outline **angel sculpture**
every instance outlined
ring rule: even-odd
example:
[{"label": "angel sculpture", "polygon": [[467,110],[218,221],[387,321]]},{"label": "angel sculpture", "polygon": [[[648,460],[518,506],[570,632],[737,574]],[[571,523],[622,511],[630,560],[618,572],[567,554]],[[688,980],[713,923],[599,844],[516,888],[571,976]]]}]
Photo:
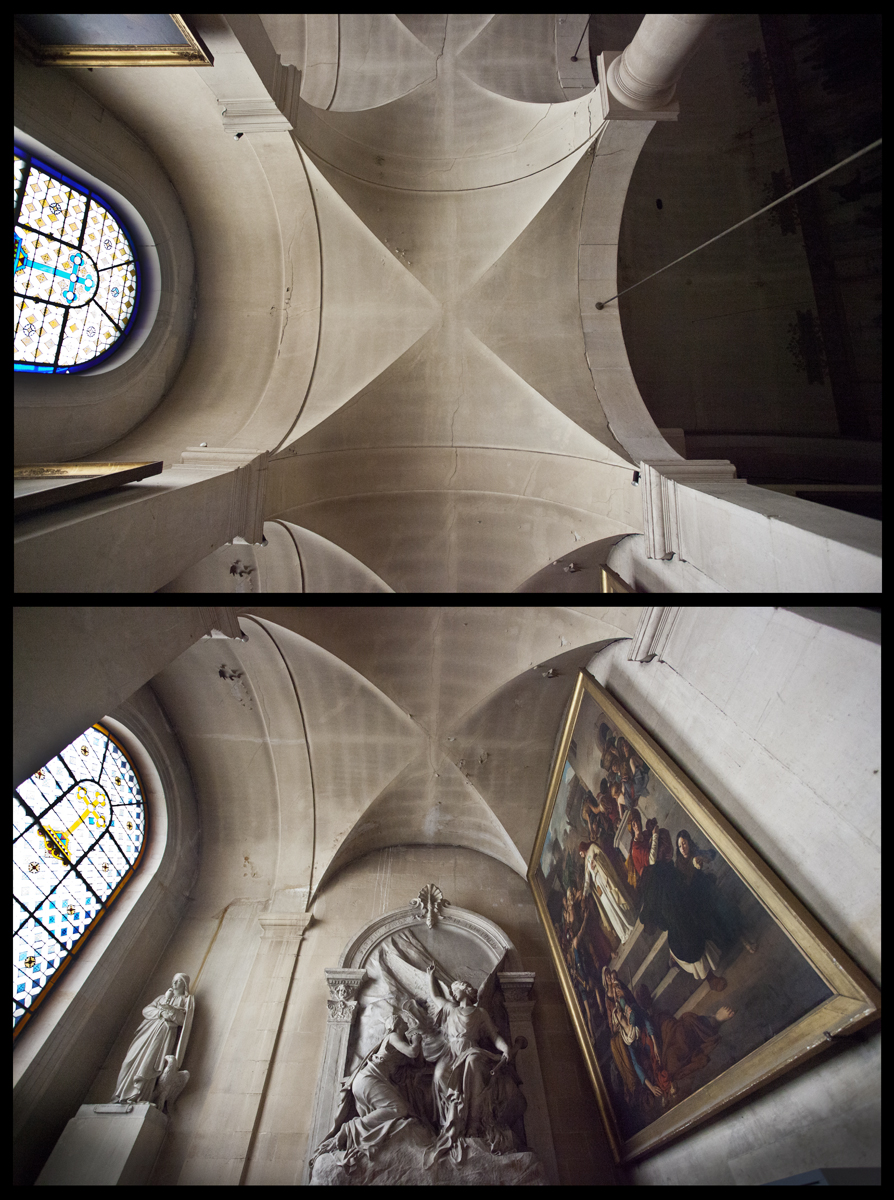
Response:
[{"label": "angel sculpture", "polygon": [[[385,946],[380,961],[383,972],[413,997],[404,1003],[405,1010],[416,1019],[422,1031],[422,1051],[426,1062],[436,1064],[432,1081],[431,1104],[437,1136],[426,1156],[426,1166],[447,1154],[458,1164],[463,1159],[463,1139],[482,1138],[494,1154],[525,1148],[521,1121],[526,1105],[513,1064],[515,1055],[528,1044],[519,1037],[511,1048],[487,1008],[494,1002],[497,972],[503,960],[495,965],[479,990],[465,980],[455,979],[448,988],[437,978],[440,969],[429,959],[425,974],[390,946]],[[422,946],[405,934],[401,946],[405,954],[428,957]],[[483,1043],[488,1041],[496,1050],[489,1050]]]},{"label": "angel sculpture", "polygon": [[[450,987],[450,998],[440,997],[435,978],[436,965],[432,963],[428,968],[430,992],[435,1012],[440,1016],[445,1045],[436,1064],[433,1082],[433,1095],[441,1132],[427,1161],[432,1162],[447,1152],[457,1161],[462,1161],[462,1137],[484,1137],[494,1150],[512,1149],[512,1142],[497,1125],[492,1093],[492,1078],[499,1067],[510,1060],[510,1048],[485,1009],[478,1005],[478,990],[466,981],[456,980]],[[479,1043],[485,1036],[498,1048],[500,1055],[484,1049]]]}]

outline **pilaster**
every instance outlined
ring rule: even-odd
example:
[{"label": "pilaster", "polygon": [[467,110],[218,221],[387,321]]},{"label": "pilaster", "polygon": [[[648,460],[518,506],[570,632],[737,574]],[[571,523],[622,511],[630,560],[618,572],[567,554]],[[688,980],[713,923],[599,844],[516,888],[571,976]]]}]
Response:
[{"label": "pilaster", "polygon": [[524,1119],[528,1148],[537,1153],[551,1183],[558,1183],[558,1173],[552,1134],[532,1020],[534,1001],[531,992],[535,978],[535,972],[501,971],[498,975],[510,1028],[510,1042],[522,1037],[526,1044],[517,1054],[515,1064],[527,1103]]},{"label": "pilaster", "polygon": [[[314,1108],[314,1121],[308,1145],[308,1157],[328,1134],[335,1115],[342,1081],[345,1075],[350,1037],[357,1004],[357,991],[366,977],[366,969],[326,968],[325,972],[330,994],[327,1004],[328,1013],[324,1051]],[[306,1164],[304,1182],[309,1183],[310,1169]]]},{"label": "pilaster", "polygon": [[667,644],[676,621],[682,609],[678,607],[659,607],[651,606],[643,609],[635,634],[631,641],[628,657],[629,661],[647,662],[656,657],[660,658]]},{"label": "pilaster", "polygon": [[237,1010],[221,1051],[178,1181],[182,1185],[238,1185],[242,1179],[255,1128],[260,1114],[268,1076],[304,932],[312,917],[309,913],[270,913],[260,915],[261,935]]},{"label": "pilaster", "polygon": [[645,547],[648,558],[666,559],[676,554],[682,558],[683,532],[677,494],[677,485],[697,486],[728,482],[736,479],[736,467],[727,460],[669,460],[641,463]]},{"label": "pilaster", "polygon": [[301,74],[294,65],[284,65],[274,48],[259,17],[255,14],[228,14],[224,17],[242,54],[218,55],[215,64],[219,103],[222,107],[221,119],[225,130],[234,134],[288,132],[293,129],[296,121],[301,79]]}]

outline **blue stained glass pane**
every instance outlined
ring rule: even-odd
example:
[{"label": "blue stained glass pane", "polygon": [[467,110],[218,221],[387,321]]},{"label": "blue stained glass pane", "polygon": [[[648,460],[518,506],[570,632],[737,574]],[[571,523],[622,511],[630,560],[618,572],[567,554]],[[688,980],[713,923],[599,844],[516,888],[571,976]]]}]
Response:
[{"label": "blue stained glass pane", "polygon": [[138,308],[140,269],[131,238],[109,204],[87,185],[82,185],[16,147],[14,151],[14,366],[16,370],[62,373],[84,370],[105,360],[132,328]]}]

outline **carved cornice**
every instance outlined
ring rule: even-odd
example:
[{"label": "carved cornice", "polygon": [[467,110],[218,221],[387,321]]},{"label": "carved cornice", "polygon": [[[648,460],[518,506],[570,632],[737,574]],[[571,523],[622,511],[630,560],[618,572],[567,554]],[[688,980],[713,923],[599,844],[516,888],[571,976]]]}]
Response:
[{"label": "carved cornice", "polygon": [[311,920],[312,914],[308,913],[267,913],[259,916],[259,921],[263,930],[262,939],[271,939],[286,940],[294,938],[300,941]]}]

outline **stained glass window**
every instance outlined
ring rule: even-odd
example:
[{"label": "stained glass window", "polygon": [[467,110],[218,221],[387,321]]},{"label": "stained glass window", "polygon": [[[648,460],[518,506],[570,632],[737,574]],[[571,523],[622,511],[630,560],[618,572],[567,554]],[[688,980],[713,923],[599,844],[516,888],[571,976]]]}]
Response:
[{"label": "stained glass window", "polygon": [[133,875],[142,857],[146,830],[145,802],[137,771],[113,736],[100,725],[92,726],[14,791],[14,1029],[23,1025]]},{"label": "stained glass window", "polygon": [[133,326],[139,297],[140,270],[131,239],[107,202],[93,191],[15,146],[14,151],[14,201],[15,209],[14,248],[14,370],[53,373],[75,372],[96,366],[109,356]]}]

